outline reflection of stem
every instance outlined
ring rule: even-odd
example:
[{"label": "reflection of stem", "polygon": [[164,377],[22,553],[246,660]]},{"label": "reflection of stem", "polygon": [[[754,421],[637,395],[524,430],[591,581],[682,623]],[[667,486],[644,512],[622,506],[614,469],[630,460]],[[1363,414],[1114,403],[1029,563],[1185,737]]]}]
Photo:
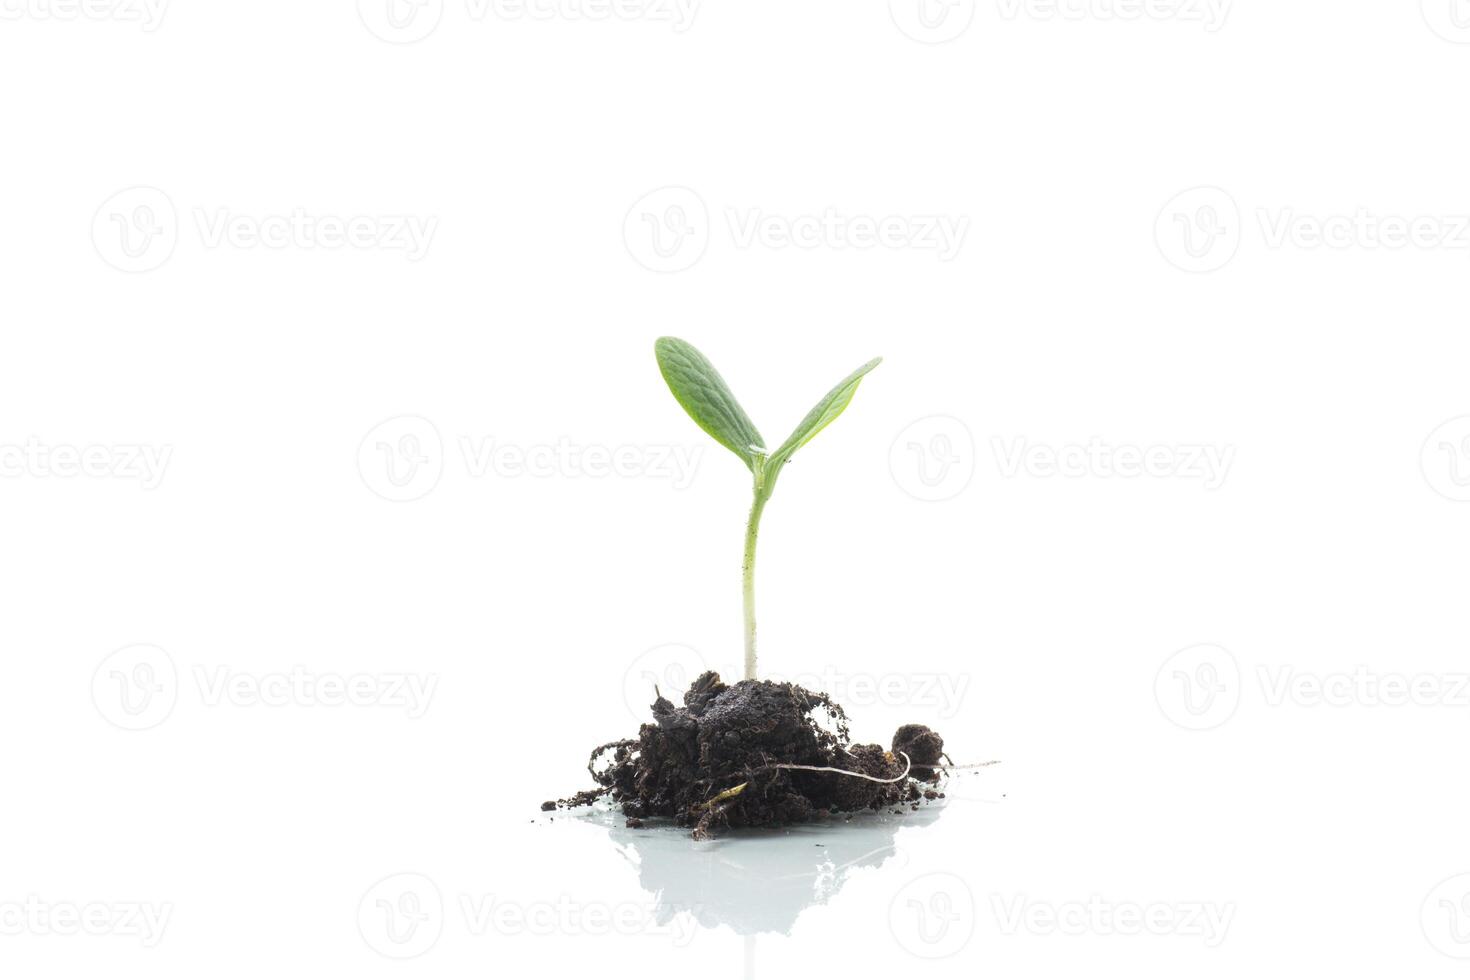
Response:
[{"label": "reflection of stem", "polygon": [[755,956],[756,936],[752,934],[744,937],[744,974],[745,980],[755,980]]}]

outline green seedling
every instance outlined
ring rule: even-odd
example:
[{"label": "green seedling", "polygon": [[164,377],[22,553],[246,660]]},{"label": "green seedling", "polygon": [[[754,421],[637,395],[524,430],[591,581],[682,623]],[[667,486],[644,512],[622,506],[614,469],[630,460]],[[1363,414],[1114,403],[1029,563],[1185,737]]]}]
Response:
[{"label": "green seedling", "polygon": [[848,376],[823,397],[779,447],[772,452],[711,362],[693,346],[678,338],[662,337],[654,344],[660,370],[676,400],[702,429],[743,461],[753,475],[753,500],[746,528],[743,565],[744,663],[746,680],[756,678],[756,625],[754,595],[755,553],[761,516],[781,472],[794,454],[841,414],[849,404],[863,377],[883,360],[875,357]]}]

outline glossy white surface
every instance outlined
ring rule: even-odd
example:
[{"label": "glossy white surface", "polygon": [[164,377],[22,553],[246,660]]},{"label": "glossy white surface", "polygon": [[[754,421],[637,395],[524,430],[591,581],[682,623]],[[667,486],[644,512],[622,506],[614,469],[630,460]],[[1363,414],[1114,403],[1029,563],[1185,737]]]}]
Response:
[{"label": "glossy white surface", "polygon": [[[1467,743],[1470,709],[1470,220],[1470,0],[249,0],[0,0],[0,978],[23,980],[624,980],[1075,980],[1463,979],[1470,950]],[[536,809],[583,787],[592,746],[635,734],[653,694],[740,660],[740,550],[750,474],[684,417],[659,378],[651,348],[659,334],[682,334],[710,356],[772,442],[856,364],[883,355],[847,410],[786,467],[762,523],[757,584],[762,676],[798,678],[844,703],[859,741],[885,743],[905,721],[933,725],[958,762],[1001,760],[933,811],[696,843]]]}]

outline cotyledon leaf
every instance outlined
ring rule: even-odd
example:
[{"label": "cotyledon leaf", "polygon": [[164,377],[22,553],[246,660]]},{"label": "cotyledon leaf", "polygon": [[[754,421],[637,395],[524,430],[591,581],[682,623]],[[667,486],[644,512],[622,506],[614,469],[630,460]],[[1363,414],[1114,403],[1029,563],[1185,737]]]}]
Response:
[{"label": "cotyledon leaf", "polygon": [[736,454],[753,470],[765,452],[764,440],[712,363],[695,347],[676,337],[663,337],[656,340],[655,351],[660,370],[674,397],[694,421],[715,440]]},{"label": "cotyledon leaf", "polygon": [[877,357],[866,363],[840,382],[811,410],[782,445],[771,455],[770,466],[778,468],[786,462],[796,450],[802,447],[843,412],[851,401],[863,377],[881,363],[882,357]]}]

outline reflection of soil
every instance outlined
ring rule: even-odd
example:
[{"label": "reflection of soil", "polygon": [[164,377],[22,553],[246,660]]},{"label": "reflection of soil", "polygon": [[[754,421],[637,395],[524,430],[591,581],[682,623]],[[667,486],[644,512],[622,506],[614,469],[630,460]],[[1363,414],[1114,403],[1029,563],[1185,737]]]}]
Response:
[{"label": "reflection of soil", "polygon": [[625,828],[622,817],[597,807],[580,819],[604,825],[619,850],[637,869],[641,886],[653,896],[658,923],[665,924],[681,911],[692,914],[701,927],[729,926],[736,934],[748,936],[766,932],[788,934],[802,910],[826,902],[839,891],[854,869],[880,867],[896,854],[895,838],[902,828],[928,825],[939,818],[944,806],[933,805],[899,815],[867,814],[795,826],[781,831],[734,831],[710,841],[692,842],[686,830],[670,827]]}]

